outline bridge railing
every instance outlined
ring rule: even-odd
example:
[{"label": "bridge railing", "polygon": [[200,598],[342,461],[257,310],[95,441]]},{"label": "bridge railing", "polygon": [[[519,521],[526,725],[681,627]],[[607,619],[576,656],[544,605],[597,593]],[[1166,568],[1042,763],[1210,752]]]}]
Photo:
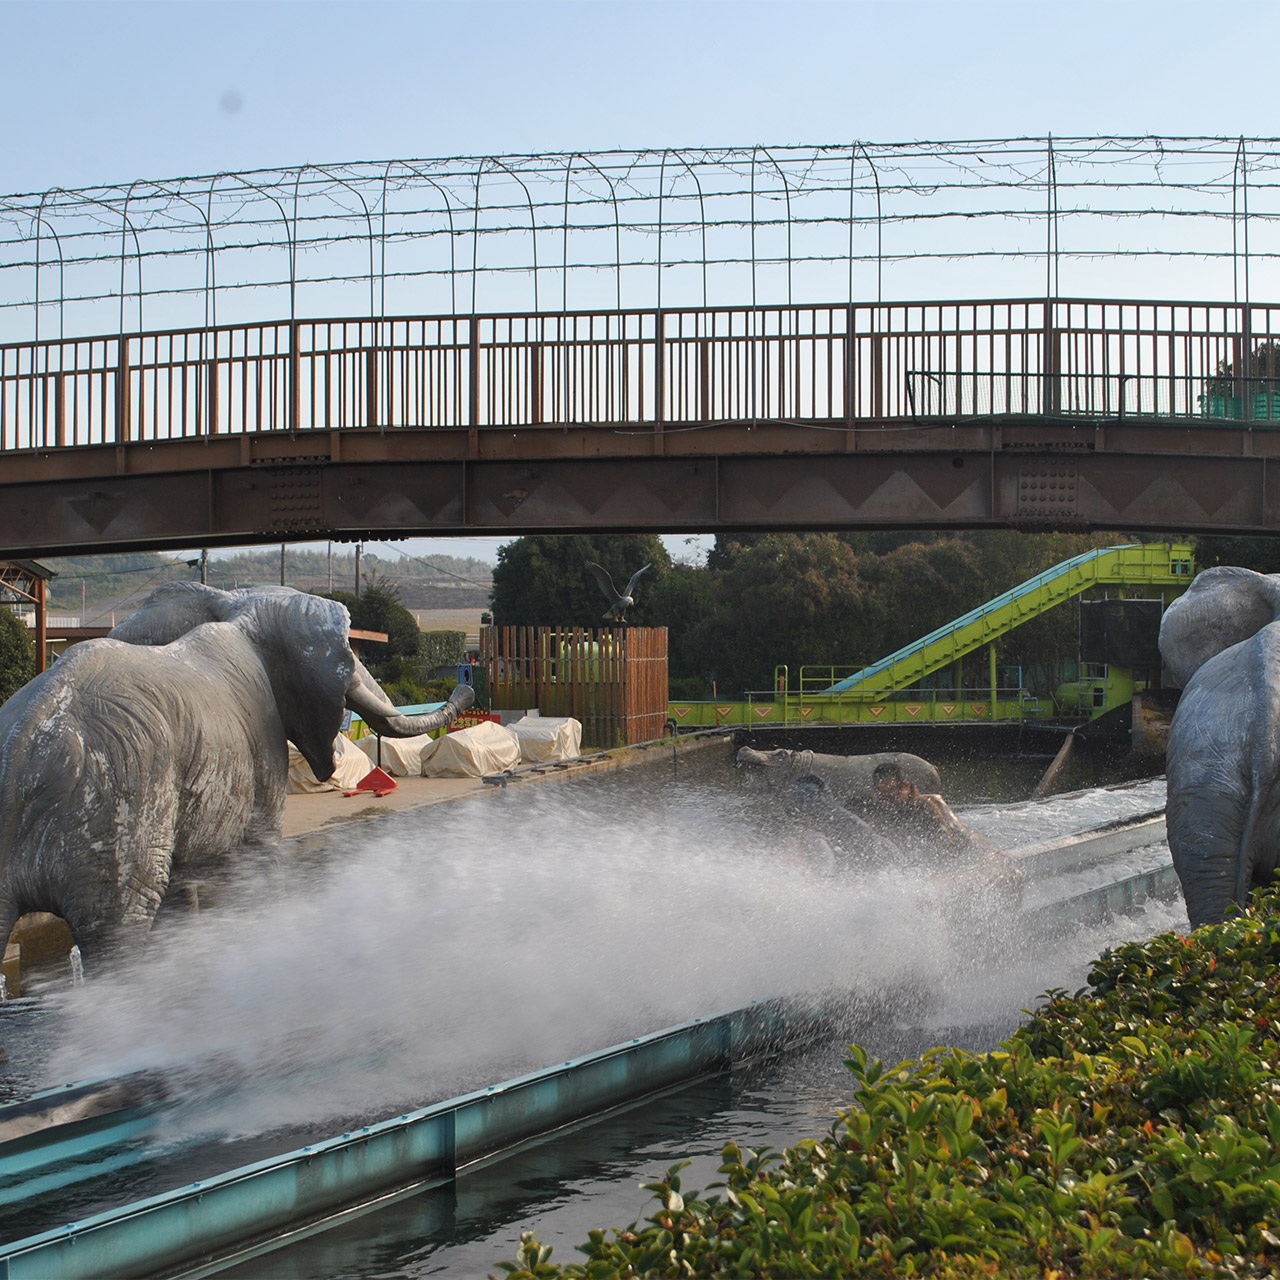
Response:
[{"label": "bridge railing", "polygon": [[0,451],[185,439],[257,432],[350,429],[647,425],[653,429],[720,422],[795,421],[840,427],[1009,415],[1168,416],[1272,422],[1280,419],[1280,378],[1275,378],[1280,307],[1059,299],[723,308],[286,321],[0,346]]}]

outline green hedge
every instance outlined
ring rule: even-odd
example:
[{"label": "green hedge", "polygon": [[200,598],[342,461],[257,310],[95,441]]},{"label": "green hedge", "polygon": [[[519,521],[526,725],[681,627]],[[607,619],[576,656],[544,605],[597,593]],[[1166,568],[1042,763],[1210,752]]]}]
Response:
[{"label": "green hedge", "polygon": [[1109,950],[1093,965],[1087,987],[1072,995],[1058,991],[997,1051],[980,1055],[940,1048],[889,1069],[852,1045],[853,1102],[823,1138],[803,1141],[780,1155],[724,1147],[723,1182],[707,1193],[684,1191],[678,1164],[652,1186],[657,1208],[641,1225],[590,1233],[585,1262],[559,1266],[532,1234],[523,1237],[517,1261],[502,1267],[512,1277],[701,1276],[805,1277],[810,1276],[1053,1277],[1276,1276],[1280,1270],[1280,890],[1259,894],[1253,908],[1224,924]]}]

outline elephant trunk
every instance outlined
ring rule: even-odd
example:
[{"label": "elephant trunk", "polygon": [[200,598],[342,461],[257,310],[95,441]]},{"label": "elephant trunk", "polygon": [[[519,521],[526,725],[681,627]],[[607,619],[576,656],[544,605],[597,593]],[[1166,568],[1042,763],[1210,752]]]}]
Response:
[{"label": "elephant trunk", "polygon": [[410,737],[432,732],[450,725],[459,714],[474,703],[474,690],[470,685],[458,684],[444,705],[430,713],[414,716],[401,714],[389,700],[361,663],[357,662],[346,691],[346,705],[363,719],[379,735],[399,738]]}]

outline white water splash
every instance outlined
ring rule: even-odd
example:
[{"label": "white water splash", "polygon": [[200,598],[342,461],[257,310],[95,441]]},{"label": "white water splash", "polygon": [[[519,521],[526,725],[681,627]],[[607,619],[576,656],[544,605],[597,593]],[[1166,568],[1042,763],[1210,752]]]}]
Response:
[{"label": "white water splash", "polygon": [[296,866],[241,893],[238,907],[204,912],[158,933],[140,967],[98,978],[68,998],[66,1033],[50,1065],[51,1083],[150,1068],[182,1071],[188,1096],[207,1101],[234,1083],[231,1103],[220,1105],[216,1124],[241,1134],[356,1117],[381,1118],[685,1020],[779,995],[841,990],[900,1016],[978,998],[1019,1009],[1044,988],[1027,986],[1029,950],[1015,917],[992,915],[893,870],[851,880],[825,876],[776,854],[786,843],[785,818],[762,824],[759,812],[704,786],[678,787],[652,782],[517,789],[484,800],[418,812],[393,835],[349,830],[346,844],[321,865]]}]

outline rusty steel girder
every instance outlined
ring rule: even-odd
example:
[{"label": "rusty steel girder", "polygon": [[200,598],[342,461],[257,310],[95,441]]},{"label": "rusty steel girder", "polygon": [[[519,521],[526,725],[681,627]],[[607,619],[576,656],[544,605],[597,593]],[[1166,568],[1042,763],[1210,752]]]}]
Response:
[{"label": "rusty steel girder", "polygon": [[1030,419],[1017,422],[805,431],[802,424],[724,423],[702,433],[635,435],[569,428],[389,432],[335,431],[53,450],[8,455],[0,482],[0,557],[311,540],[585,531],[715,532],[735,530],[1014,527],[1260,534],[1280,528],[1276,485],[1267,483],[1270,459],[1280,454],[1280,433],[1262,429],[1131,422],[1094,426]]}]

